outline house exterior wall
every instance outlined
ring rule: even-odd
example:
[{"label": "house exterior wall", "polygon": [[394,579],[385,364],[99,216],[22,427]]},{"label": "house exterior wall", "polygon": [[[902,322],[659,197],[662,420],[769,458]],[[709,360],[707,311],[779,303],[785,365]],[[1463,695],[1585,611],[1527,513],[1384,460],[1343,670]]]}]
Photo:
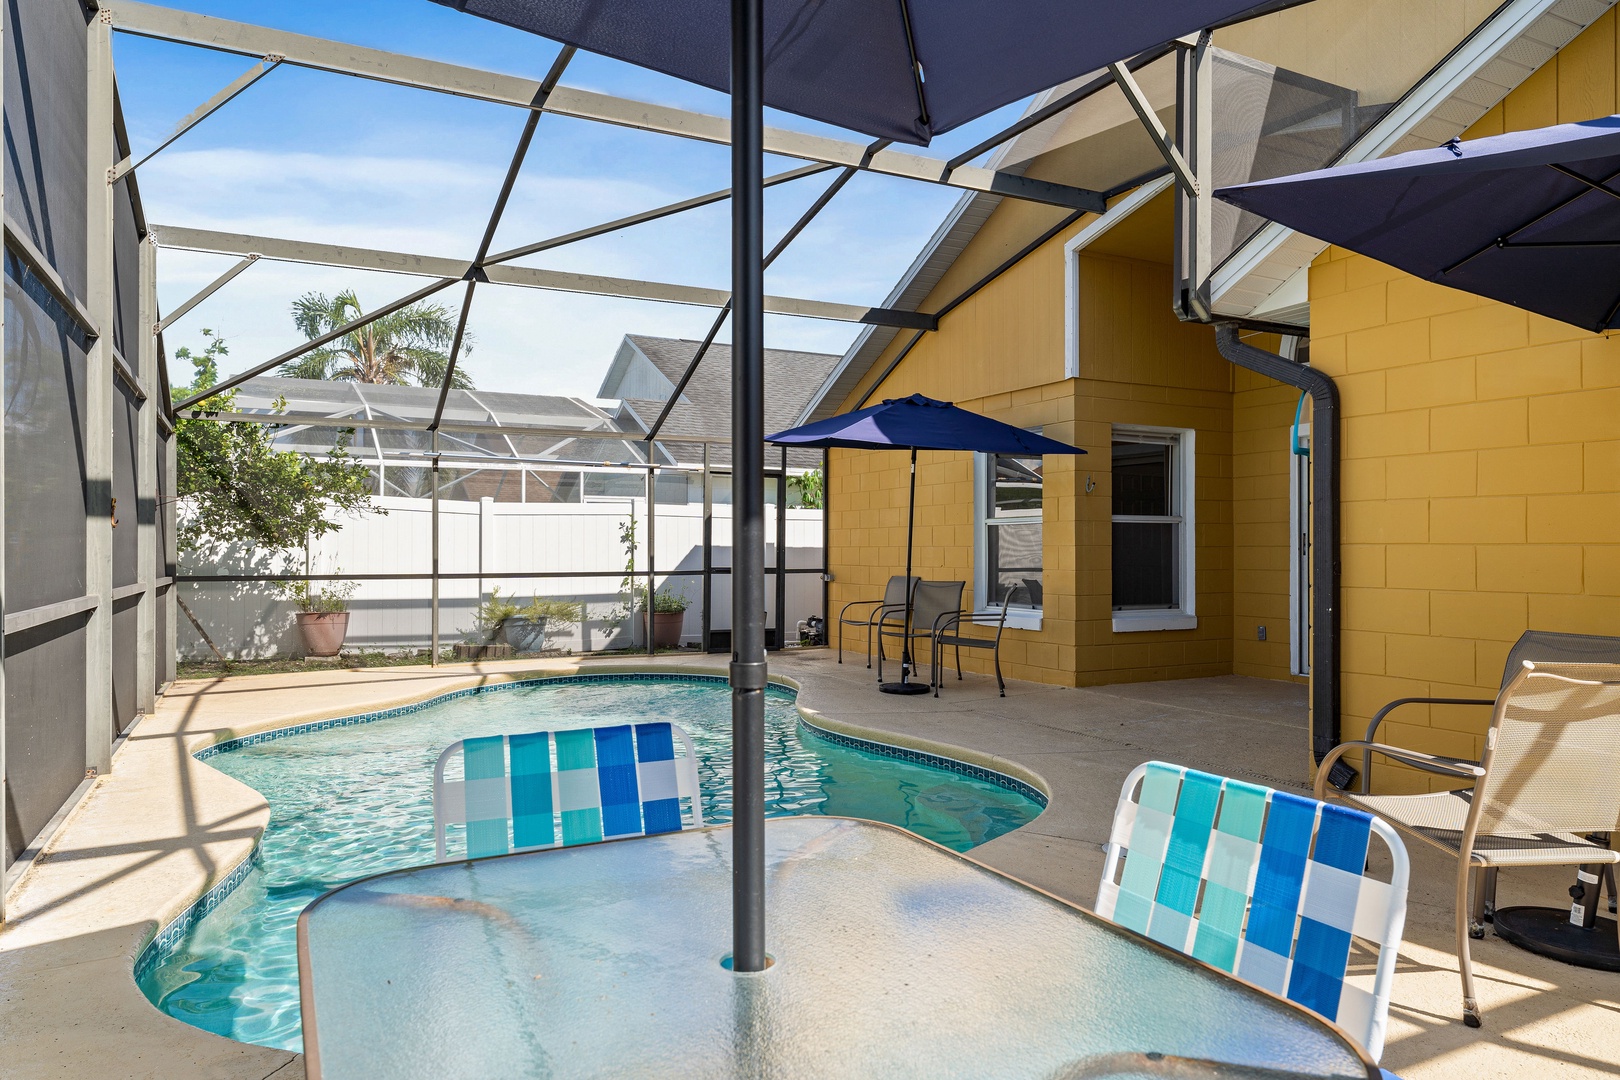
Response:
[{"label": "house exterior wall", "polygon": [[[1233,674],[1302,682],[1306,678],[1292,674],[1290,646],[1291,614],[1291,462],[1290,432],[1299,400],[1299,391],[1244,369],[1234,369],[1232,487],[1233,551]],[[1274,337],[1254,341],[1258,347],[1275,350],[1279,344]],[[1259,628],[1266,627],[1266,640],[1259,640]]]},{"label": "house exterior wall", "polygon": [[[1610,634],[1620,633],[1620,341],[1413,278],[1372,260],[1330,248],[1311,268],[1312,362],[1339,380],[1344,416],[1343,606],[1344,736],[1357,739],[1378,707],[1402,696],[1494,697],[1511,643],[1527,628]],[[1611,11],[1474,126],[1468,138],[1604,116],[1620,111],[1616,82],[1617,26]],[[1381,727],[1378,738],[1423,751],[1477,758],[1489,717],[1482,707],[1407,706]],[[1380,763],[1374,781],[1382,791],[1425,790],[1440,778]]]},{"label": "house exterior wall", "polygon": [[[1169,312],[1170,270],[1168,264],[1082,252],[1078,302],[1080,379],[1064,379],[1065,288],[1064,243],[1079,226],[1038,249],[946,318],[939,331],[923,339],[869,400],[920,392],[1022,426],[1040,425],[1047,435],[1088,449],[1087,457],[1046,459],[1043,520],[1044,610],[1040,630],[1007,628],[1001,652],[1007,676],[1070,685],[1228,674],[1233,670],[1232,367],[1217,354],[1210,328],[1179,324]],[[1115,633],[1112,624],[1110,445],[1113,424],[1196,430],[1197,628],[1188,630]],[[889,575],[902,572],[905,554],[907,457],[902,453],[834,450],[828,471],[833,613],[849,601],[879,596]],[[971,454],[919,454],[914,572],[928,579],[964,580],[973,603],[975,526]],[[995,262],[976,250],[981,241],[994,252],[1006,242],[997,226],[998,211],[957,265]],[[976,653],[963,658],[965,670],[987,671],[989,658]],[[947,277],[936,292],[946,298],[967,285]],[[862,396],[858,392],[841,404],[852,409]]]}]

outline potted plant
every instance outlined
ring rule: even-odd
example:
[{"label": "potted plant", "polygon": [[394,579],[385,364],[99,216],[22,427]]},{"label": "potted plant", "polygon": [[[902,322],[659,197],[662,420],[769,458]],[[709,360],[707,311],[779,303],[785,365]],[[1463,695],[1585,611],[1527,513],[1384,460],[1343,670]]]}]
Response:
[{"label": "potted plant", "polygon": [[482,601],[475,613],[475,625],[471,636],[475,638],[477,644],[513,644],[508,637],[508,625],[522,610],[512,598],[502,596],[500,588],[491,588],[490,595]]},{"label": "potted plant", "polygon": [[529,605],[516,611],[506,619],[504,626],[505,639],[519,653],[543,652],[549,628],[576,625],[581,621],[581,605],[578,601],[533,596]]},{"label": "potted plant", "polygon": [[662,591],[653,594],[651,603],[653,644],[655,648],[675,648],[679,645],[686,610],[690,602],[684,595]]},{"label": "potted plant", "polygon": [[283,583],[284,594],[297,606],[296,620],[306,656],[331,657],[339,654],[344,643],[349,623],[348,601],[358,587],[356,582],[330,582],[322,589],[315,583],[304,580]]}]

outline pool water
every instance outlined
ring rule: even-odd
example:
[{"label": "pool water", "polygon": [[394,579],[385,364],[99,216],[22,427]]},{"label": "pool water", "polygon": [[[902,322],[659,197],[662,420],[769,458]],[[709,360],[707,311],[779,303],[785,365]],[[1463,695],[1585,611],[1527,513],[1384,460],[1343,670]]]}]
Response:
[{"label": "pool water", "polygon": [[[172,1017],[233,1039],[295,1051],[302,1049],[296,959],[296,919],[305,906],[327,890],[361,877],[434,861],[431,773],[442,748],[459,738],[665,719],[688,731],[698,751],[705,825],[730,821],[730,691],[723,681],[639,680],[633,677],[544,683],[455,698],[404,715],[288,736],[233,749],[208,758],[208,764],[260,791],[271,805],[271,821],[261,841],[258,863],[236,889],[200,921],[175,949],[144,969],[139,982],[146,996]],[[961,852],[1026,824],[1042,810],[1038,802],[1009,788],[933,765],[919,764],[835,743],[800,725],[792,693],[773,687],[766,695],[767,815],[820,814],[865,818],[895,824]]]}]

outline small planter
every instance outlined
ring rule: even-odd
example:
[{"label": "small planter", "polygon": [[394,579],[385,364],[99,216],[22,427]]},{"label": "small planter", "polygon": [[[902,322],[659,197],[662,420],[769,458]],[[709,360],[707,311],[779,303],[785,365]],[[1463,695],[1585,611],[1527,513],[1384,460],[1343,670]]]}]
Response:
[{"label": "small planter", "polygon": [[537,619],[522,615],[518,615],[507,618],[502,626],[501,637],[519,653],[535,653],[544,650],[548,618],[543,616]]},{"label": "small planter", "polygon": [[655,648],[675,648],[679,646],[685,615],[684,611],[662,612],[655,611],[652,616],[653,622],[653,643]]},{"label": "small planter", "polygon": [[339,654],[346,637],[350,613],[344,612],[300,612],[296,614],[296,620],[304,645],[305,655],[317,657],[331,657]]}]

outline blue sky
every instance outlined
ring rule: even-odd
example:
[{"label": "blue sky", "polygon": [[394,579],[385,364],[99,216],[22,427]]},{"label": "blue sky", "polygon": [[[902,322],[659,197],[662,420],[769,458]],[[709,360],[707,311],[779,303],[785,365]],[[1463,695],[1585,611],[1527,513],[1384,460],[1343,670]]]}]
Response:
[{"label": "blue sky", "polygon": [[[517,109],[282,66],[138,170],[148,221],[465,258],[473,255],[525,116]],[[728,185],[727,148],[548,115],[544,117],[495,243],[499,250]],[[623,333],[700,337],[713,319],[709,309],[486,286],[479,289],[470,325],[478,341],[466,364],[479,388],[592,397]],[[957,198],[956,190],[872,175],[857,176],[767,274],[767,288],[775,293],[854,303],[879,303]],[[169,0],[171,6],[343,41],[538,78],[548,69],[556,44],[421,0],[279,0]],[[368,308],[413,290],[420,278],[261,262],[167,331],[169,349],[198,342],[208,326],[231,344],[230,372],[260,362],[298,342],[288,307],[303,291],[354,288]],[[724,288],[728,283],[729,203],[722,203],[524,260],[530,265]],[[253,64],[252,59],[117,34],[115,56],[126,121],[137,158],[160,141],[181,117]],[[720,114],[728,108],[723,94],[582,52],[564,75],[570,85]],[[235,261],[229,258],[163,250],[159,257],[160,305],[171,310]],[[768,345],[842,353],[858,328],[824,321],[771,317],[766,328]],[[768,243],[785,231],[832,176],[825,174],[773,189],[767,196]],[[947,157],[1016,118],[1016,104],[939,139],[926,153]],[[837,134],[812,121],[773,113],[768,124]],[[768,173],[800,163],[773,158]]]}]

